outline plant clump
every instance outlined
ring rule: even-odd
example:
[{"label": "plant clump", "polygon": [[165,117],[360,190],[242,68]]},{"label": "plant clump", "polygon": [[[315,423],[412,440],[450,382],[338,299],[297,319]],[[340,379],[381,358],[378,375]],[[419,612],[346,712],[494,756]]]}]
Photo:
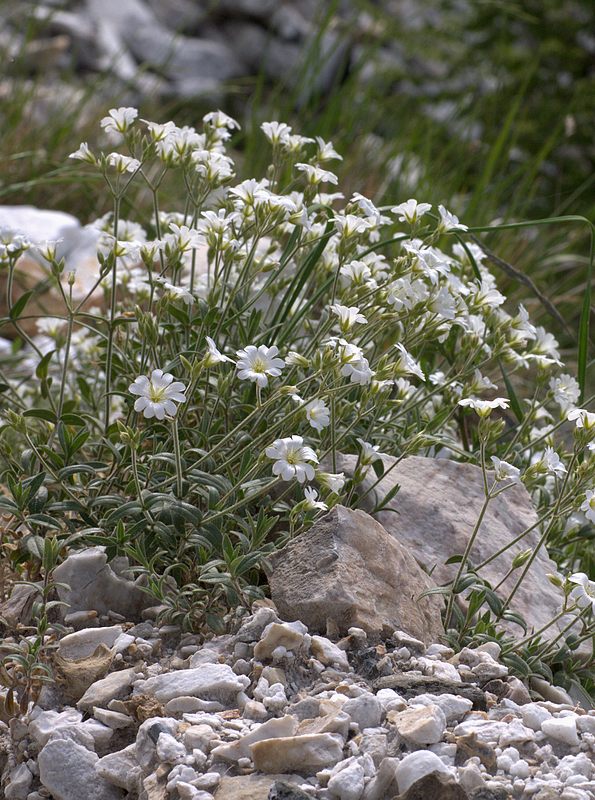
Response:
[{"label": "plant clump", "polygon": [[[102,122],[107,152],[94,152],[84,143],[70,156],[103,177],[114,211],[92,224],[98,243],[96,280],[83,300],[73,300],[74,275],[56,255],[56,242],[33,245],[21,236],[0,245],[0,265],[6,276],[8,314],[2,330],[15,336],[9,371],[2,368],[1,440],[5,556],[24,574],[43,557],[45,540],[57,560],[67,546],[104,545],[109,557],[127,556],[171,621],[193,630],[228,629],[266,589],[262,566],[268,554],[302,532],[333,505],[359,506],[363,477],[383,478],[385,453],[401,458],[416,454],[478,463],[484,475],[485,504],[520,480],[529,490],[539,511],[541,539],[558,561],[566,599],[560,615],[571,612],[583,627],[551,644],[530,633],[520,644],[535,646],[540,657],[575,648],[593,636],[593,585],[585,573],[595,511],[595,415],[584,407],[583,386],[564,369],[555,337],[531,321],[524,307],[510,308],[489,267],[489,259],[452,211],[411,200],[381,209],[360,193],[344,198],[330,165],[341,158],[330,142],[300,136],[280,122],[262,125],[272,159],[264,177],[239,180],[226,145],[239,124],[220,111],[205,115],[202,129],[139,120],[136,108],[112,109]],[[476,628],[463,625],[467,644],[475,635],[504,636],[501,622],[521,623],[469,562],[470,547],[481,526],[480,516],[453,583],[444,588],[446,627],[455,633],[462,623],[455,595],[472,591]],[[30,293],[14,297],[14,276],[27,249],[42,259],[63,303],[63,314],[38,319],[35,336],[24,331]],[[153,217],[137,220],[126,201],[134,183],[152,198]],[[160,189],[167,181],[180,187],[178,208],[161,208]],[[537,551],[529,551],[510,565],[520,584]],[[338,470],[340,454],[356,454],[357,464],[350,475]]]}]

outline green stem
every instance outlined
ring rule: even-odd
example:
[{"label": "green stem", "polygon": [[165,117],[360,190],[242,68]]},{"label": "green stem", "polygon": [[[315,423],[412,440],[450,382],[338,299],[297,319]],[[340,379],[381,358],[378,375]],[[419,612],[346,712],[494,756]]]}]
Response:
[{"label": "green stem", "polygon": [[112,269],[112,274],[110,312],[108,327],[108,334],[105,367],[105,402],[104,411],[105,415],[104,426],[104,431],[107,436],[110,422],[111,386],[112,380],[112,367],[114,343],[114,336],[115,328],[114,321],[116,317],[117,285],[117,243],[118,223],[120,211],[120,197],[115,195],[114,202],[114,263]]}]

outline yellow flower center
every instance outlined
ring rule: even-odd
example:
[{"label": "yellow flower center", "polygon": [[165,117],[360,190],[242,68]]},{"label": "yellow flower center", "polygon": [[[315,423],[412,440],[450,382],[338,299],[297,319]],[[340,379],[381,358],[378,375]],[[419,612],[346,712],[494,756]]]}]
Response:
[{"label": "yellow flower center", "polygon": [[149,397],[152,402],[157,403],[162,402],[166,392],[166,387],[162,387],[158,388],[151,383],[149,391]]}]

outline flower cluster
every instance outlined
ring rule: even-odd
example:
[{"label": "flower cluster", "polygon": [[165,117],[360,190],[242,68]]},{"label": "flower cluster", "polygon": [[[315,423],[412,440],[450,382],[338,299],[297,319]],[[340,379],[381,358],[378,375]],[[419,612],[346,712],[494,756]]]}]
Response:
[{"label": "flower cluster", "polygon": [[[103,177],[116,209],[86,228],[97,252],[93,275],[80,297],[21,337],[25,343],[3,401],[18,415],[24,404],[42,409],[37,417],[26,418],[40,461],[49,452],[47,468],[72,508],[85,508],[79,524],[124,537],[111,504],[119,491],[126,531],[143,532],[135,542],[138,564],[159,563],[167,578],[203,584],[194,559],[198,550],[207,565],[228,575],[241,564],[245,542],[267,542],[269,531],[297,534],[335,503],[357,504],[359,482],[376,480],[396,456],[437,455],[480,464],[490,496],[524,483],[539,506],[568,574],[579,569],[573,551],[563,549],[568,531],[595,522],[595,412],[581,406],[581,386],[562,366],[557,340],[532,322],[524,306],[513,308],[498,288],[489,258],[452,211],[413,199],[382,208],[359,193],[344,197],[328,162],[341,160],[332,143],[299,135],[283,122],[265,122],[261,129],[272,150],[267,176],[238,179],[228,143],[239,124],[220,111],[207,114],[198,128],[142,120],[134,108],[112,109],[100,124],[109,152],[93,152],[85,142],[70,157]],[[66,299],[71,291],[56,243],[45,243],[36,252]],[[132,186],[144,187],[154,200],[149,216],[126,220],[119,213]],[[79,448],[92,466],[68,478],[77,424],[90,426]],[[28,243],[15,239],[0,243],[0,260],[16,271]],[[165,174],[181,188],[177,207],[161,208],[158,189]],[[224,590],[233,598],[244,577],[234,576]],[[509,387],[530,384],[531,390],[516,396]],[[50,429],[60,421],[59,437]]]}]

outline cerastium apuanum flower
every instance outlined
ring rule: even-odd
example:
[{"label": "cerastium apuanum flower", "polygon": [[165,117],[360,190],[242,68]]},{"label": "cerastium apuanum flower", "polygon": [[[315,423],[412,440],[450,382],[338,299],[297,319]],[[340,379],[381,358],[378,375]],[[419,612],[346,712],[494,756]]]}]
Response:
[{"label": "cerastium apuanum flower", "polygon": [[[512,484],[523,480],[538,506],[540,538],[570,576],[580,572],[593,514],[595,420],[574,378],[563,370],[555,338],[531,322],[525,308],[511,309],[490,271],[486,255],[451,211],[412,199],[382,209],[358,192],[345,200],[329,165],[341,159],[330,142],[300,136],[280,122],[262,124],[273,158],[265,176],[240,180],[226,145],[239,124],[221,112],[207,114],[200,129],[140,120],[135,108],[112,109],[102,122],[110,152],[94,153],[85,142],[71,155],[80,168],[95,170],[104,179],[114,210],[89,226],[99,251],[96,271],[82,297],[51,242],[36,249],[64,303],[64,313],[40,320],[37,335],[24,331],[30,297],[15,298],[12,281],[28,242],[18,236],[0,244],[0,262],[8,274],[8,322],[18,339],[9,374],[3,369],[1,453],[10,488],[34,479],[47,491],[43,501],[7,495],[0,501],[10,542],[17,543],[24,530],[106,546],[109,557],[126,554],[173,619],[190,628],[226,628],[264,588],[261,564],[273,547],[300,533],[336,502],[357,506],[391,467],[383,456],[437,455],[479,463],[484,478],[485,504],[446,595],[446,624],[457,628],[460,642],[479,636],[501,636],[500,620],[520,622],[508,607],[537,551],[526,549],[509,567],[517,581],[506,597],[481,581],[482,564],[470,564],[470,552],[489,503]],[[121,215],[128,192],[141,185],[152,201],[151,217],[129,220]],[[593,611],[568,590],[563,612],[574,607],[584,625],[580,639],[592,634]],[[164,179],[180,188],[176,207],[161,208]],[[516,372],[534,387],[527,398],[514,394]],[[353,474],[341,473],[342,453],[358,456]],[[453,597],[466,591],[470,612],[462,615]],[[578,426],[572,443],[562,434],[568,418]],[[508,414],[508,430],[496,413]],[[516,531],[514,543],[529,532]]]}]

